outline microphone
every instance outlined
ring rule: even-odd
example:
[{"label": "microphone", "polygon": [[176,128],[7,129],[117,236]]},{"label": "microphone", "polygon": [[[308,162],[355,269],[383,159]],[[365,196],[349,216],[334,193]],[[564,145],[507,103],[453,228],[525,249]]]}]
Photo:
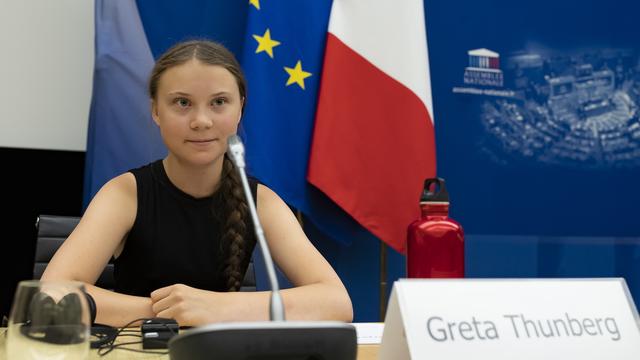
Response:
[{"label": "microphone", "polygon": [[230,360],[288,359],[313,360],[355,360],[357,355],[356,331],[353,325],[336,321],[285,321],[284,307],[280,293],[274,264],[257,213],[245,171],[244,147],[238,135],[233,135],[228,138],[228,152],[241,178],[244,192],[250,212],[256,235],[264,260],[271,289],[270,308],[270,321],[254,322],[216,323],[190,329],[172,338],[168,345],[170,358],[174,360],[207,360],[214,357]]},{"label": "microphone", "polygon": [[244,193],[247,201],[255,232],[263,257],[271,289],[270,308],[270,319],[273,321],[285,321],[284,306],[279,290],[279,286],[270,252],[264,236],[264,232],[258,217],[252,193],[250,189],[245,169],[244,152],[244,147],[240,139],[237,135],[233,135],[228,138],[228,152],[240,175]]}]

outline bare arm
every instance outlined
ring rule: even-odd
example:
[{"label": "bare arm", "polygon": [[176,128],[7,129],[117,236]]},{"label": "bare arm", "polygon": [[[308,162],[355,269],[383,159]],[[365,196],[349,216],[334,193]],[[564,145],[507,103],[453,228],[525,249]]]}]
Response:
[{"label": "bare arm", "polygon": [[351,321],[353,316],[351,302],[348,294],[340,279],[330,265],[311,243],[306,236],[294,215],[282,199],[267,187],[259,186],[258,190],[258,211],[274,260],[287,277],[293,284],[295,288],[283,290],[282,293],[287,319],[314,319]]},{"label": "bare arm", "polygon": [[96,322],[117,326],[123,325],[134,319],[144,317],[152,317],[151,302],[149,298],[120,294],[93,286],[112,255],[121,252],[125,239],[135,220],[137,208],[137,195],[135,179],[131,173],[126,173],[111,180],[96,194],[77,227],[56,253],[47,267],[42,277],[43,280],[73,280],[87,283],[87,291],[95,298],[97,310]]},{"label": "bare arm", "polygon": [[[279,266],[296,288],[282,290],[286,318],[290,320],[328,320],[351,321],[353,316],[351,301],[345,288],[335,272],[307,238],[293,214],[285,203],[272,190],[260,185],[258,189],[258,211],[272,255]],[[201,290],[178,284],[156,290],[152,293],[153,309],[157,316],[174,318],[182,325],[198,325],[221,321],[254,320],[268,320],[270,292],[238,293],[219,293]]]}]

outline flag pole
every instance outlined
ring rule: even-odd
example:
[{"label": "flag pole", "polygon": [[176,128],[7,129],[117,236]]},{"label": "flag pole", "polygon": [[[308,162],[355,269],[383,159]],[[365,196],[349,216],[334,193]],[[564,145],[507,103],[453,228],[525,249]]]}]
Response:
[{"label": "flag pole", "polygon": [[383,322],[385,317],[386,307],[387,279],[386,271],[387,267],[387,246],[384,241],[380,241],[380,292],[379,296],[380,300],[380,321]]},{"label": "flag pole", "polygon": [[295,215],[301,227],[304,229],[304,224],[303,215],[301,211],[297,209],[296,208]]}]

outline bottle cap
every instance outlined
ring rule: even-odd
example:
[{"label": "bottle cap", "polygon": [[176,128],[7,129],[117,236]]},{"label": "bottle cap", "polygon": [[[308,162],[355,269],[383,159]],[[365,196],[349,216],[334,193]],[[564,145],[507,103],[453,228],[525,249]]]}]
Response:
[{"label": "bottle cap", "polygon": [[445,180],[441,178],[429,178],[425,180],[423,192],[420,201],[423,202],[449,202],[449,196],[445,184]]}]

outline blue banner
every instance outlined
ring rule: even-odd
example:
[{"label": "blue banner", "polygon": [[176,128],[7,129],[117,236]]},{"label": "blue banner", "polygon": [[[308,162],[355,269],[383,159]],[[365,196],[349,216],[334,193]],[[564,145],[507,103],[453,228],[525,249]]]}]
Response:
[{"label": "blue banner", "polygon": [[640,4],[631,1],[615,2],[596,0],[559,2],[548,0],[521,2],[498,0],[487,2],[454,2],[425,0],[436,125],[438,174],[446,179],[451,198],[451,215],[461,222],[467,234],[467,275],[472,276],[624,276],[634,291],[640,291],[640,278],[633,269],[640,259],[638,208],[640,201],[640,120],[638,109],[640,102],[640,47],[637,40],[640,36],[636,14]]},{"label": "blue banner", "polygon": [[[640,122],[637,110],[640,99],[639,48],[637,42],[640,31],[635,25],[634,13],[640,6],[628,1],[619,7],[605,1],[594,0],[571,3],[546,0],[516,4],[508,1],[456,4],[443,1],[426,1],[426,10],[435,103],[439,174],[447,179],[452,195],[452,210],[469,233],[568,236],[640,236],[636,212],[640,197],[637,182],[640,177]],[[492,60],[496,66],[480,66],[480,59]]]}]

